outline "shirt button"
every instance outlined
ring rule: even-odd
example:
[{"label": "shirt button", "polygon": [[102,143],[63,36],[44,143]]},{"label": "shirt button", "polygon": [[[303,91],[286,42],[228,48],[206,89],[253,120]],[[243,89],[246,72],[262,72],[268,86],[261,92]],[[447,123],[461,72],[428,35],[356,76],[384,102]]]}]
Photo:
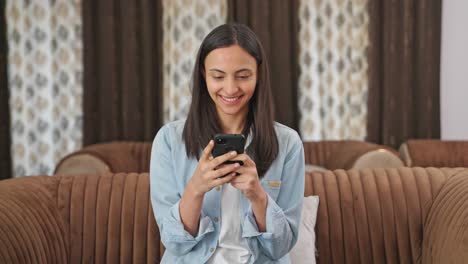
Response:
[{"label": "shirt button", "polygon": [[219,218],[218,217],[214,217],[213,221],[214,219],[214,222],[218,222],[219,220]]},{"label": "shirt button", "polygon": [[211,253],[214,252],[214,248],[210,248],[210,251]]},{"label": "shirt button", "polygon": [[218,187],[217,185],[216,190],[219,191],[220,189],[219,185]]}]

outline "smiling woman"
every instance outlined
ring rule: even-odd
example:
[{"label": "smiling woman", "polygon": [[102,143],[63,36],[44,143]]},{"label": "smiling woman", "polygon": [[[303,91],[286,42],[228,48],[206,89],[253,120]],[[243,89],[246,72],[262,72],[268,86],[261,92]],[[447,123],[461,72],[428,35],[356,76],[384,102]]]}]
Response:
[{"label": "smiling woman", "polygon": [[196,60],[192,78],[192,100],[189,113],[184,127],[183,136],[187,153],[194,157],[199,158],[199,153],[213,137],[216,133],[241,133],[247,136],[252,128],[252,150],[255,154],[255,161],[261,177],[278,154],[278,144],[274,128],[274,112],[269,72],[269,67],[264,50],[257,36],[246,26],[239,24],[228,24],[217,28],[207,35],[200,47]]},{"label": "smiling woman", "polygon": [[[221,122],[222,130],[228,133],[241,133],[244,125],[241,121],[247,115],[249,108],[248,102],[249,102],[254,93],[257,79],[257,64],[254,58],[238,45],[231,45],[231,46],[214,50],[205,58],[205,68],[208,73],[203,72],[206,81],[209,94],[216,106],[218,116]],[[231,131],[228,124],[240,124]]]},{"label": "smiling woman", "polygon": [[[151,155],[150,176],[151,198],[162,241],[167,249],[161,263],[189,263],[196,259],[204,263],[290,263],[289,252],[297,240],[304,188],[304,176],[305,170],[303,144],[297,132],[281,124],[274,122],[272,97],[267,59],[262,46],[256,35],[247,26],[239,24],[225,24],[216,28],[205,37],[198,52],[192,77],[192,99],[189,114],[186,120],[171,122],[160,129],[155,138]],[[212,138],[218,133],[229,134],[243,134],[247,139],[244,153],[229,152],[215,158],[210,155],[214,146]],[[242,166],[238,163],[224,164],[228,161],[242,161]]]}]

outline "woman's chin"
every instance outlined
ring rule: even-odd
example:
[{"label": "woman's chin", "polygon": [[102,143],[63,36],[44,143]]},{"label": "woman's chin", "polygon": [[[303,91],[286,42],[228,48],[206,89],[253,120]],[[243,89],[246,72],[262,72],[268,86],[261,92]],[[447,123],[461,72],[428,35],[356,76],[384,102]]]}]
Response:
[{"label": "woman's chin", "polygon": [[237,107],[230,107],[228,108],[224,107],[220,109],[218,107],[218,110],[222,110],[220,112],[225,115],[227,116],[231,116],[231,117],[239,115],[243,115],[245,111],[243,111],[243,108]]},{"label": "woman's chin", "polygon": [[238,115],[242,112],[239,110],[235,111],[237,110],[232,111],[234,110],[224,110],[222,111],[225,115],[234,116]]}]

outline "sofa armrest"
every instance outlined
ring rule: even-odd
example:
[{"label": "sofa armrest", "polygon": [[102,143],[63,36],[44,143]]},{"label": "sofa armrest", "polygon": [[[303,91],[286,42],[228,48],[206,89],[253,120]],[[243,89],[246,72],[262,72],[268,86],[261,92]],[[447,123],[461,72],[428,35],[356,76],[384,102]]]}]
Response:
[{"label": "sofa armrest", "polygon": [[422,263],[466,263],[468,256],[468,171],[464,170],[449,178],[439,193],[435,198],[425,224],[424,230],[422,250]]},{"label": "sofa armrest", "polygon": [[67,244],[64,233],[63,225],[58,213],[51,189],[46,185],[41,184],[47,179],[50,180],[50,177],[46,176],[41,177],[27,177],[1,181],[0,184],[0,263],[68,263]]},{"label": "sofa armrest", "polygon": [[56,167],[54,174],[68,175],[111,172],[117,173],[122,172],[135,172],[140,173],[149,172],[149,168],[151,151],[151,142],[123,142],[116,141],[116,142],[93,144],[95,145],[90,145],[63,158]]},{"label": "sofa armrest", "polygon": [[397,152],[390,148],[375,144],[366,142],[353,141],[343,142],[341,147],[334,150],[330,155],[329,159],[327,160],[326,167],[331,170],[342,169],[348,170],[349,169],[381,168],[394,168],[403,167],[404,165],[403,161],[399,157]]},{"label": "sofa armrest", "polygon": [[411,139],[413,140],[408,140],[400,146],[400,154],[405,161],[407,166],[430,167],[468,167],[468,141],[437,140],[435,139]]}]

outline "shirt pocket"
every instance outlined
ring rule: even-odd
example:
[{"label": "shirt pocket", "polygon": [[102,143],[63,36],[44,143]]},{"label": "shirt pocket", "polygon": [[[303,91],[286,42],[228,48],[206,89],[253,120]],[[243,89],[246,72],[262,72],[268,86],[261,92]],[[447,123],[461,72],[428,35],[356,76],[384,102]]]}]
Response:
[{"label": "shirt pocket", "polygon": [[266,181],[262,182],[262,184],[265,190],[273,200],[277,201],[278,196],[281,188],[281,181],[275,180],[269,180],[271,181]]}]

